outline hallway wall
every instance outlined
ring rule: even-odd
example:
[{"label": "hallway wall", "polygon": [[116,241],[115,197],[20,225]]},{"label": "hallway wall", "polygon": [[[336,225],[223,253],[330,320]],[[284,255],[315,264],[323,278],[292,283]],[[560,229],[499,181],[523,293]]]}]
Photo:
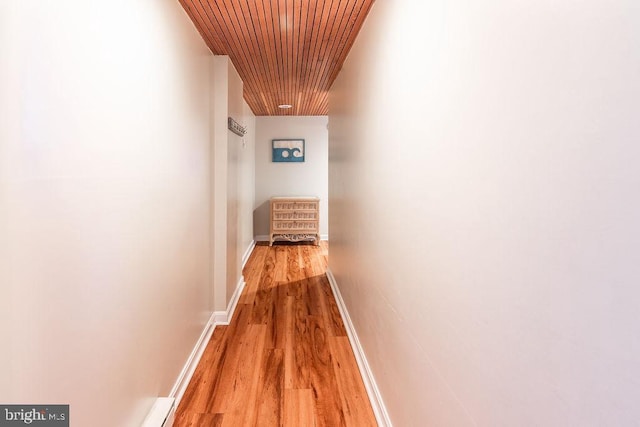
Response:
[{"label": "hallway wall", "polygon": [[0,284],[2,348],[0,355],[0,403],[69,403],[72,426],[139,426],[156,396],[168,394],[210,315],[209,292],[209,51],[178,3],[154,0],[89,2],[78,0],[25,2],[16,0],[0,2],[0,94]]},{"label": "hallway wall", "polygon": [[247,131],[244,137],[240,141],[238,175],[239,183],[241,191],[239,196],[240,204],[240,212],[239,234],[240,248],[245,252],[241,255],[247,255],[246,250],[252,245],[254,240],[253,219],[253,212],[255,200],[255,150],[256,128],[256,117],[251,110],[247,103],[243,101],[243,124]]},{"label": "hallway wall", "polygon": [[640,417],[636,396],[640,395],[640,289],[640,222],[640,167],[640,120],[640,48],[640,9],[631,1],[535,2],[486,1],[477,3],[451,0],[376,2],[330,94],[329,177],[331,248],[330,263],[394,425],[401,426],[499,426],[634,425]]},{"label": "hallway wall", "polygon": [[[212,95],[211,128],[212,138],[211,167],[212,171],[210,191],[211,205],[211,261],[214,292],[212,300],[213,308],[219,312],[227,309],[234,293],[242,283],[242,258],[253,242],[253,204],[255,188],[253,167],[255,131],[255,117],[243,99],[243,83],[232,62],[228,56],[217,55],[212,58],[211,77]],[[228,130],[228,120],[229,116],[248,129],[246,135],[241,137]]]},{"label": "hallway wall", "polygon": [[[269,199],[273,196],[320,196],[320,233],[323,238],[328,235],[328,133],[326,116],[257,116],[256,121],[255,174],[255,195],[254,230],[256,237],[264,239],[269,233]],[[288,139],[305,138],[305,163],[272,163],[272,139]]]}]

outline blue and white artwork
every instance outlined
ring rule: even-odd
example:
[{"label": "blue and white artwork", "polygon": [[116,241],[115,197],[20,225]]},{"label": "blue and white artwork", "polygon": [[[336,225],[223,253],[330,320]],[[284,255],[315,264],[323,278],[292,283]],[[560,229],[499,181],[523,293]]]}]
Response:
[{"label": "blue and white artwork", "polygon": [[305,156],[305,139],[274,139],[272,142],[272,162],[304,162]]}]

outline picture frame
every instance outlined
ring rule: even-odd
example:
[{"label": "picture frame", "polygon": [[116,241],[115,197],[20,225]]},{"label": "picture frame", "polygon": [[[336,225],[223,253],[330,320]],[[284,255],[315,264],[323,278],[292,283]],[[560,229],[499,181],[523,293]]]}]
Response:
[{"label": "picture frame", "polygon": [[272,162],[299,163],[305,161],[305,139],[272,139]]}]

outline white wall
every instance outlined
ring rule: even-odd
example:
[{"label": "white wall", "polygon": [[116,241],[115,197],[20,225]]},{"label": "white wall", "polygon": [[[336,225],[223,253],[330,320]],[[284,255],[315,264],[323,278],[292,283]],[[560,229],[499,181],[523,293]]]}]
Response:
[{"label": "white wall", "polygon": [[178,2],[147,0],[90,2],[75,0],[55,1],[1,1],[0,6],[2,63],[0,81],[0,263],[2,346],[0,353],[0,401],[4,403],[70,403],[72,426],[137,426],[143,419],[156,396],[168,394],[211,312],[209,301],[209,52]]},{"label": "white wall", "polygon": [[[228,147],[227,152],[228,169],[227,174],[227,273],[227,304],[241,279],[241,265],[242,253],[240,228],[241,222],[240,210],[241,206],[240,173],[242,142],[242,138],[227,129],[226,134]],[[228,116],[241,123],[243,119],[243,83],[231,61],[228,61]]]},{"label": "white wall", "polygon": [[229,102],[229,56],[212,56],[210,77],[211,91],[211,109],[210,113],[211,133],[211,140],[210,163],[211,167],[210,198],[211,256],[210,261],[211,281],[213,292],[211,303],[216,311],[225,311],[228,302],[227,291],[227,268],[228,238],[227,234],[228,220],[228,214],[227,203],[229,158],[228,157],[228,135],[227,122]]},{"label": "white wall", "polygon": [[[255,235],[263,238],[269,234],[269,198],[273,196],[317,196],[321,198],[320,211],[320,233],[324,238],[328,233],[328,133],[326,116],[257,116],[256,121],[255,158],[255,196],[254,229]],[[305,139],[305,163],[272,163],[271,140],[278,139]]]},{"label": "white wall", "polygon": [[451,0],[376,2],[330,94],[330,194],[331,266],[395,426],[498,426],[635,425],[640,417],[637,398],[640,394],[640,288],[640,199],[640,144],[640,48],[640,11],[634,2],[621,0],[572,2],[491,0],[477,3]]},{"label": "white wall", "polygon": [[[213,56],[212,61],[212,81],[213,91],[211,119],[212,127],[212,141],[211,164],[213,172],[211,178],[211,207],[212,243],[211,265],[213,281],[213,304],[216,311],[223,311],[227,309],[234,293],[242,283],[242,257],[253,244],[253,220],[254,174],[253,169],[255,130],[255,117],[243,99],[243,83],[228,56]],[[227,117],[232,117],[249,130],[245,136],[241,137],[228,130]]]},{"label": "white wall", "polygon": [[252,244],[254,239],[253,226],[253,210],[255,198],[255,150],[256,118],[247,103],[243,101],[242,120],[242,125],[246,127],[247,132],[240,142],[239,159],[238,167],[240,195],[239,196],[240,205],[239,246],[245,251],[242,255],[246,255],[246,251]]}]

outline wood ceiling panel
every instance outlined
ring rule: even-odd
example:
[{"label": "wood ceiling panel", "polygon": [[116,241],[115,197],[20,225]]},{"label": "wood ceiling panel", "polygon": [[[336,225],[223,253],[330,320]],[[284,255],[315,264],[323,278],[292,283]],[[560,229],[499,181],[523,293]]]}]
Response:
[{"label": "wood ceiling panel", "polygon": [[[212,52],[217,55],[229,55],[244,83],[244,98],[256,115],[328,115],[328,93],[371,7],[374,0],[179,0],[188,15]],[[279,109],[278,104],[292,104],[292,109]]]}]

